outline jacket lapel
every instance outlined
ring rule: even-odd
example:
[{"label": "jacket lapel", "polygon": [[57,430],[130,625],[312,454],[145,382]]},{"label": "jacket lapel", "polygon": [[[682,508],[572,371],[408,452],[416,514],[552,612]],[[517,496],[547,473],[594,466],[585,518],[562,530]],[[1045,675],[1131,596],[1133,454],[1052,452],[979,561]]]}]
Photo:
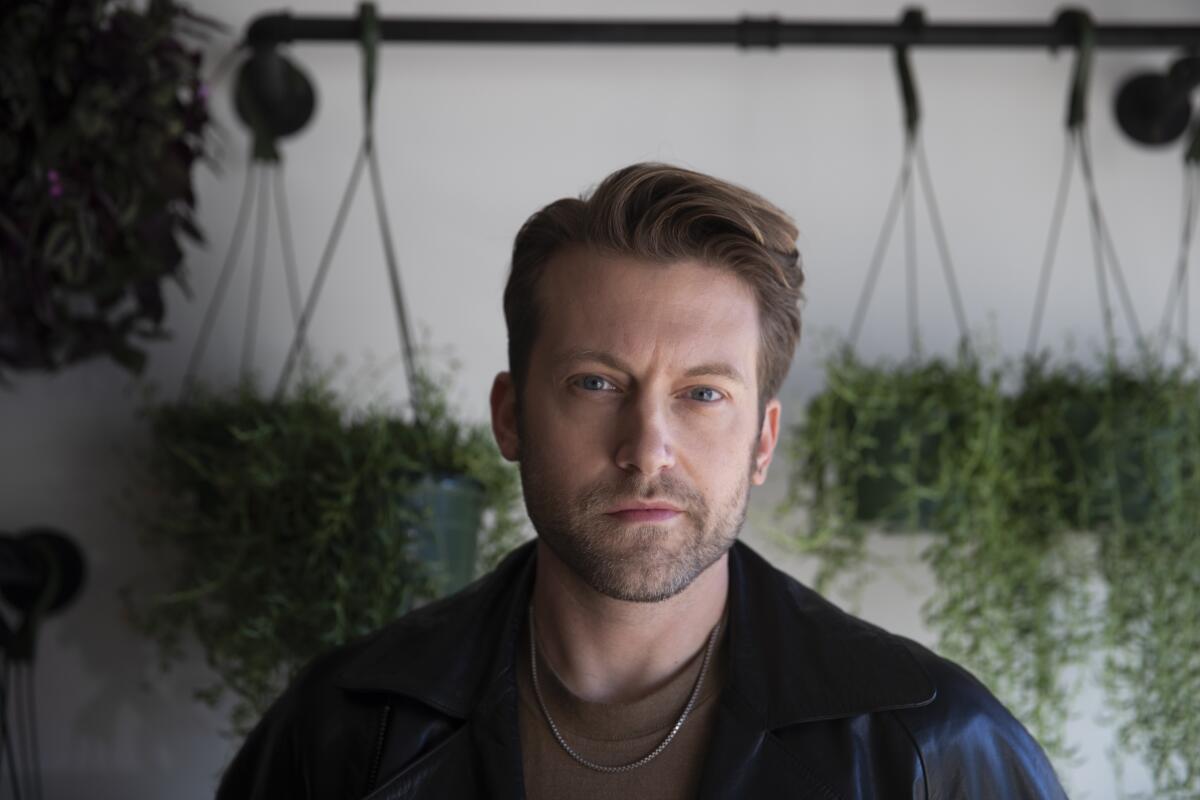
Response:
[{"label": "jacket lapel", "polygon": [[730,667],[701,781],[701,800],[731,797],[790,797],[835,800],[839,795],[800,756],[787,750],[773,732],[789,725],[854,716],[875,711],[918,706],[931,702],[936,692],[932,681],[907,650],[885,632],[844,612],[762,560],[750,547],[738,542],[730,551],[729,637]]},{"label": "jacket lapel", "polygon": [[738,542],[731,550],[729,562],[730,668],[728,686],[734,687],[767,731],[810,721],[844,718],[873,712],[920,706],[933,701],[936,691],[932,679],[898,638],[865,621],[852,616],[766,562],[747,546]]},{"label": "jacket lapel", "polygon": [[702,768],[699,800],[717,800],[734,797],[787,797],[799,800],[839,800],[835,793],[785,749],[732,686],[723,689],[707,758]]},{"label": "jacket lapel", "polygon": [[[524,795],[518,724],[515,667],[516,644],[533,585],[533,542],[512,551],[494,571],[455,596],[419,609],[396,622],[339,673],[338,685],[347,691],[398,694],[421,702],[464,723],[440,745],[403,768],[363,800],[409,800],[413,798],[469,798],[486,796],[500,800],[520,800]],[[385,753],[381,774],[387,775],[406,760],[403,756]]]},{"label": "jacket lapel", "polygon": [[488,797],[494,800],[522,800],[524,793],[518,730],[516,724],[516,689],[509,690],[502,679],[480,705],[472,718],[432,751],[406,767],[362,800],[412,800],[416,798],[467,798]]},{"label": "jacket lapel", "polygon": [[476,763],[469,727],[464,726],[450,736],[433,750],[420,758],[366,796],[363,800],[410,800],[417,797],[469,798],[482,796],[480,777],[475,768]]}]

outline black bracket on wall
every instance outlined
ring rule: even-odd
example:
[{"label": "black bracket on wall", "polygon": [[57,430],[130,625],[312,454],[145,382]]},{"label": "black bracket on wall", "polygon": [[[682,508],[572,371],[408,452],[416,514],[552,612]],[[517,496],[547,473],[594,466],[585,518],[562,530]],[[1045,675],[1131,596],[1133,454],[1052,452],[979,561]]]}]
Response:
[{"label": "black bracket on wall", "polygon": [[[423,44],[512,44],[734,46],[744,49],[796,46],[837,47],[1056,48],[1075,46],[1077,35],[1060,14],[1049,23],[995,23],[906,25],[897,23],[787,21],[776,17],[746,17],[733,21],[698,20],[490,19],[417,17],[379,18],[379,42]],[[1094,24],[1094,47],[1130,49],[1181,49],[1186,52],[1165,75],[1139,74],[1124,82],[1117,99],[1117,117],[1124,133],[1143,144],[1167,144],[1180,136],[1190,120],[1190,93],[1200,82],[1200,24]],[[358,43],[361,39],[360,20],[355,16],[296,16],[286,11],[258,15],[248,26],[242,44],[258,52],[273,50],[276,45],[301,41]]]}]

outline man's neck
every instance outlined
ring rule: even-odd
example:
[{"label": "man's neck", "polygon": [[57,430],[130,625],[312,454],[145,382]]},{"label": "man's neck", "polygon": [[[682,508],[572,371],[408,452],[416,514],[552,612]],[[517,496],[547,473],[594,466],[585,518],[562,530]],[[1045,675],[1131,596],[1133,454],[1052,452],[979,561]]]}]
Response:
[{"label": "man's neck", "polygon": [[728,554],[722,556],[680,593],[658,603],[642,603],[617,600],[596,592],[571,571],[542,540],[538,542],[533,601],[538,652],[569,690],[582,699],[593,702],[625,702],[642,697],[663,685],[707,644],[710,633],[723,615],[728,591]]}]

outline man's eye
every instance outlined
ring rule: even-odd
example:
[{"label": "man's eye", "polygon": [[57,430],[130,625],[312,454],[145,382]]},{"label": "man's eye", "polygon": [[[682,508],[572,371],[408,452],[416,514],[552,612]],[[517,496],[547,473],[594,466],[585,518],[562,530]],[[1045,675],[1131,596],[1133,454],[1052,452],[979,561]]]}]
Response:
[{"label": "man's eye", "polygon": [[697,387],[691,391],[691,396],[695,399],[701,400],[704,403],[714,403],[723,398],[723,396],[719,391],[709,387]]},{"label": "man's eye", "polygon": [[576,384],[591,391],[602,391],[606,386],[611,387],[613,386],[608,380],[596,375],[586,375],[576,380]]}]

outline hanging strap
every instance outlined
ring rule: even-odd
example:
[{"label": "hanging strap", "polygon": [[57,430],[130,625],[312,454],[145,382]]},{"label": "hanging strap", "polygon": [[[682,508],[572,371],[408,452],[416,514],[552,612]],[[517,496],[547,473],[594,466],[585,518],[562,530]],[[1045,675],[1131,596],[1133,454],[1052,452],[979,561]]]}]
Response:
[{"label": "hanging strap", "polygon": [[1192,127],[1190,143],[1184,153],[1185,164],[1192,166],[1200,164],[1200,122],[1196,122]]},{"label": "hanging strap", "polygon": [[247,166],[242,196],[235,219],[235,227],[214,291],[207,304],[198,335],[193,345],[180,387],[180,401],[186,400],[192,393],[198,368],[205,352],[215,319],[223,302],[227,287],[238,260],[246,226],[252,208],[256,184],[260,169],[258,163],[252,160]]},{"label": "hanging strap", "polygon": [[1076,137],[1069,131],[1065,141],[1061,168],[1049,233],[1045,247],[1030,329],[1027,340],[1026,353],[1029,357],[1035,356],[1038,348],[1041,326],[1053,268],[1065,213],[1066,203],[1069,195],[1071,174],[1075,161]]},{"label": "hanging strap", "polygon": [[[1164,355],[1177,319],[1181,320],[1179,341],[1181,352],[1186,357],[1188,333],[1187,299],[1188,295],[1188,277],[1191,249],[1196,223],[1200,177],[1200,121],[1192,126],[1189,145],[1184,151],[1184,165],[1181,233],[1175,273],[1169,287],[1167,300],[1159,326],[1159,352]],[[1177,303],[1180,309],[1176,313]]]},{"label": "hanging strap", "polygon": [[[905,128],[907,138],[911,139],[915,137],[919,129],[921,118],[920,102],[909,57],[909,49],[907,44],[899,44],[894,49],[896,73],[898,79],[904,112]],[[902,16],[900,26],[916,36],[920,35],[925,25],[923,9],[917,8],[908,8]]]},{"label": "hanging strap", "polygon": [[363,55],[364,117],[364,150],[366,151],[385,259],[397,322],[415,423],[420,427],[428,409],[424,396],[424,385],[418,372],[412,341],[411,329],[405,304],[399,270],[385,202],[383,183],[376,150],[373,145],[374,95],[377,82],[378,48],[380,33],[377,10],[373,2],[362,2],[360,6],[361,44]]},{"label": "hanging strap", "polygon": [[1076,48],[1076,58],[1071,80],[1066,121],[1067,141],[1061,178],[1038,290],[1026,353],[1033,355],[1036,348],[1069,186],[1070,167],[1075,157],[1079,159],[1089,212],[1098,297],[1102,316],[1110,363],[1116,359],[1116,341],[1113,320],[1113,307],[1109,295],[1106,260],[1111,271],[1123,309],[1136,344],[1145,351],[1145,341],[1111,238],[1096,189],[1087,130],[1087,100],[1095,40],[1094,25],[1089,14],[1081,9],[1071,8],[1060,12],[1055,23],[1063,38],[1073,42]]},{"label": "hanging strap", "polygon": [[1086,10],[1075,8],[1067,8],[1059,13],[1054,24],[1062,37],[1075,46],[1076,53],[1069,95],[1066,124],[1069,130],[1079,129],[1087,120],[1087,100],[1095,42],[1094,24],[1090,15]]},{"label": "hanging strap", "polygon": [[[867,275],[859,295],[846,340],[851,350],[855,347],[880,274],[898,215],[902,209],[911,210],[911,193],[913,166],[915,161],[915,144],[920,128],[920,113],[919,100],[906,45],[900,44],[894,48],[894,63],[903,108],[905,146],[901,166],[881,228],[876,241]],[[913,265],[910,258],[909,269],[908,316],[910,332],[910,347],[917,350],[919,337],[916,331],[912,270]],[[922,12],[918,9],[908,9],[902,17],[902,24],[915,28],[922,24]]]},{"label": "hanging strap", "polygon": [[362,73],[364,124],[364,143],[369,152],[373,146],[374,98],[377,74],[380,27],[376,5],[372,2],[362,2],[359,6],[360,46],[362,50]]},{"label": "hanging strap", "polygon": [[285,391],[306,329],[309,323],[329,268],[336,243],[341,233],[348,209],[364,165],[368,166],[397,323],[415,424],[424,431],[424,416],[428,409],[424,395],[424,383],[417,367],[383,189],[383,183],[373,136],[375,88],[377,84],[378,50],[380,35],[379,20],[375,4],[363,1],[359,7],[364,110],[362,143],[340,205],[334,227],[327,242],[315,280],[306,302],[297,331],[275,390],[275,397],[278,401]]},{"label": "hanging strap", "polygon": [[[862,287],[852,320],[847,340],[851,349],[856,345],[898,215],[902,207],[906,212],[906,236],[907,296],[910,348],[914,356],[920,356],[920,342],[918,320],[915,238],[912,195],[914,166],[918,167],[930,219],[932,224],[952,306],[966,353],[972,352],[967,322],[943,225],[935,197],[936,193],[920,141],[922,117],[918,91],[906,43],[895,46],[895,67],[904,115],[905,149],[901,169],[874,250],[867,276]],[[911,7],[902,14],[900,25],[918,37],[925,24],[923,10]]]}]

